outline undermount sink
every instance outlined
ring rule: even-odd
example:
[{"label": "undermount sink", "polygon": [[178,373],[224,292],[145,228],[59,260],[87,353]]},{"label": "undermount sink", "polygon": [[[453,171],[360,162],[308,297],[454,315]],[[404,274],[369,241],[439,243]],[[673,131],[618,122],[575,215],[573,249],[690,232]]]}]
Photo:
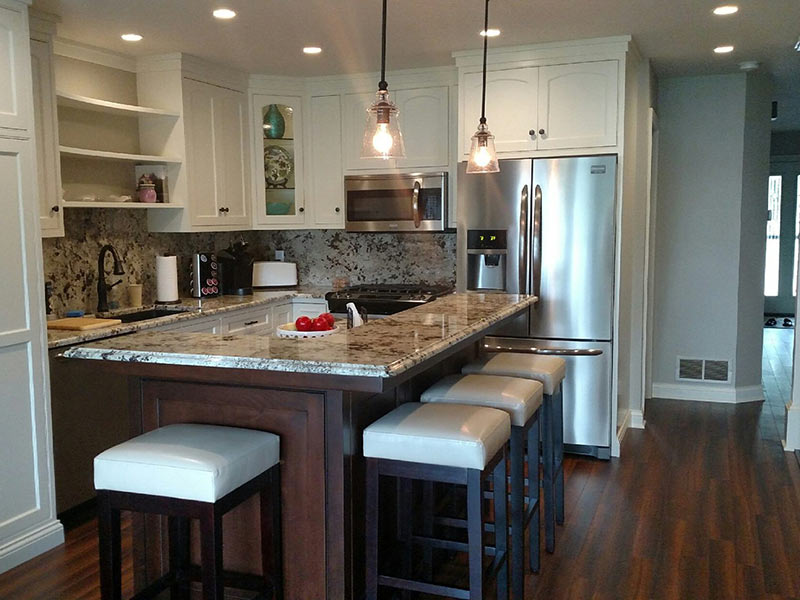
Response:
[{"label": "undermount sink", "polygon": [[152,319],[163,317],[171,316],[185,312],[180,310],[160,309],[149,309],[141,311],[117,315],[114,318],[120,319],[124,323],[129,323]]}]

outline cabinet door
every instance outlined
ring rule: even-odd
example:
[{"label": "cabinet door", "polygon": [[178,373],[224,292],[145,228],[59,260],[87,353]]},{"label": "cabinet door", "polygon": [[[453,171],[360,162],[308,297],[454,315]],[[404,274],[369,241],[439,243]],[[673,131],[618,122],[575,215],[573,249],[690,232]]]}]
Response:
[{"label": "cabinet door", "polygon": [[33,103],[36,138],[36,157],[40,226],[42,237],[56,237],[64,235],[60,177],[60,163],[58,151],[58,136],[53,73],[50,45],[44,41],[31,40],[31,61],[33,92]]},{"label": "cabinet door", "polygon": [[184,79],[185,127],[190,198],[189,202],[193,226],[247,225],[245,202],[246,183],[242,171],[245,167],[245,143],[241,118],[244,108],[244,94],[197,81]]},{"label": "cabinet door", "polygon": [[612,146],[617,144],[618,84],[618,60],[604,61],[541,67],[539,75],[538,110],[538,146],[539,150],[606,146]]},{"label": "cabinet door", "polygon": [[[378,158],[362,159],[360,154],[367,121],[367,110],[375,98],[375,93],[371,93],[351,94],[343,95],[344,109],[343,145],[344,157],[344,163],[346,171],[357,171],[371,169],[391,170],[395,168],[396,164],[394,159],[382,159]],[[390,97],[396,101],[395,94],[390,91]]]},{"label": "cabinet door", "polygon": [[318,300],[312,300],[310,299],[305,301],[292,303],[292,319],[293,321],[302,316],[306,316],[313,318],[328,310],[327,303],[324,299]]},{"label": "cabinet door", "polygon": [[312,142],[309,153],[310,159],[309,179],[310,179],[309,199],[314,218],[314,223],[318,226],[326,228],[344,228],[344,192],[342,162],[342,125],[340,96],[319,96],[310,98],[310,138]]},{"label": "cabinet door", "polygon": [[274,327],[293,322],[292,313],[292,303],[286,303],[274,306],[272,310]]},{"label": "cabinet door", "polygon": [[253,153],[254,183],[256,187],[254,212],[256,224],[282,227],[303,225],[306,221],[303,182],[302,113],[302,98],[293,96],[269,96],[256,94],[252,96],[253,110],[251,125],[255,131]]},{"label": "cabinet door", "polygon": [[30,79],[28,26],[25,5],[19,2],[14,9],[7,5],[0,5],[0,131],[7,129],[6,133],[13,135],[22,131],[28,131],[32,124],[30,117],[30,100],[29,93]]},{"label": "cabinet door", "polygon": [[400,123],[403,134],[406,153],[406,158],[397,160],[397,167],[444,167],[448,166],[449,130],[449,89],[445,87],[428,88],[396,91],[396,102],[398,106]]},{"label": "cabinet door", "polygon": [[[487,72],[486,101],[486,116],[489,129],[495,137],[495,142],[497,153],[531,151],[536,149],[536,139],[529,132],[535,128],[537,121],[536,109],[538,72],[538,67],[520,68]],[[461,116],[461,145],[464,158],[468,156],[470,148],[471,138],[477,129],[481,113],[482,72],[465,73],[463,80],[463,108]]]}]

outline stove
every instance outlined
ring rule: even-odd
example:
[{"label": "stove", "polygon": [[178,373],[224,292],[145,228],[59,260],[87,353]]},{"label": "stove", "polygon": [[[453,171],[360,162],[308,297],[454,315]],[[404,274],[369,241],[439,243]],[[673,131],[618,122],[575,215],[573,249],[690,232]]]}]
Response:
[{"label": "stove", "polygon": [[446,286],[415,285],[373,284],[348,287],[341,290],[329,292],[325,296],[331,313],[346,313],[346,303],[352,302],[359,308],[364,308],[369,315],[390,315],[432,301],[438,297],[453,292],[452,287]]}]

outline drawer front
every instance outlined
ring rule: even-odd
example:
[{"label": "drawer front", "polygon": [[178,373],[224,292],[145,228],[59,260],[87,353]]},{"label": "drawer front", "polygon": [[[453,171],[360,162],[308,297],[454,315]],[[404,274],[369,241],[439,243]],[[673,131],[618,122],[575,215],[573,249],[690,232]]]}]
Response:
[{"label": "drawer front", "polygon": [[271,309],[270,307],[254,311],[248,311],[247,313],[239,315],[232,315],[231,317],[223,319],[223,332],[233,334],[249,334],[258,333],[262,334],[273,327]]},{"label": "drawer front", "polygon": [[292,302],[292,319],[295,320],[301,316],[307,316],[311,318],[317,317],[322,313],[327,311],[327,303],[324,299],[317,302]]}]

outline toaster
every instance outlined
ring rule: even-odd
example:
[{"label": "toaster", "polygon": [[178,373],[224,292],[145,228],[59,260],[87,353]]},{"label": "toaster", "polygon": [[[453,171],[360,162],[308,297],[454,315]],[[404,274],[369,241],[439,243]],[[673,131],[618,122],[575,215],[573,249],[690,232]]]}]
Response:
[{"label": "toaster", "polygon": [[298,282],[297,277],[297,268],[296,263],[276,261],[255,261],[253,268],[253,286],[262,288],[265,287],[289,287],[296,286]]}]

